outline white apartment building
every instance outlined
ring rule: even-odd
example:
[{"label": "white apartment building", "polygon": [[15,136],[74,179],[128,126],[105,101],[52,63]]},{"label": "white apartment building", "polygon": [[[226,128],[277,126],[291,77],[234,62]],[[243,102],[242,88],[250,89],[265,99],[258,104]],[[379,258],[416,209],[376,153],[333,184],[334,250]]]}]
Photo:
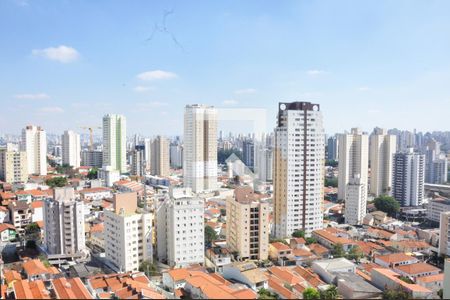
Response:
[{"label": "white apartment building", "polygon": [[309,233],[314,230],[323,228],[323,222],[322,206],[323,196],[324,170],[325,151],[324,146],[324,134],[322,114],[319,105],[306,102],[279,103],[278,124],[275,130],[274,167],[273,171],[274,187],[274,235],[280,238],[289,237],[296,230],[301,229]]},{"label": "white apartment building", "polygon": [[214,107],[194,104],[186,106],[184,116],[184,138],[183,161],[183,174],[184,186],[190,188],[196,193],[205,191],[215,190],[217,186],[217,111]]},{"label": "white apartment building", "polygon": [[347,185],[345,201],[345,223],[352,225],[358,225],[362,224],[363,219],[366,214],[367,198],[367,186],[361,182],[361,178],[358,176],[354,176],[356,177],[351,178],[349,183]]},{"label": "white apartment building", "polygon": [[447,212],[442,212],[440,216],[440,225],[439,244],[439,253],[448,256],[450,255],[450,211],[445,211]]},{"label": "white apartment building", "polygon": [[165,137],[158,136],[152,141],[151,148],[151,162],[150,166],[152,175],[161,176],[168,176],[170,172],[169,153],[169,141]]},{"label": "white apartment building", "polygon": [[53,198],[46,199],[44,203],[44,243],[46,250],[49,254],[60,254],[73,255],[82,252],[86,249],[85,242],[84,217],[84,205],[83,201],[76,199],[74,189],[70,187],[64,188],[55,188],[53,192]]},{"label": "white apartment building", "polygon": [[357,128],[352,128],[350,134],[338,134],[339,152],[338,179],[338,199],[345,199],[347,185],[352,177],[358,176],[360,177],[361,183],[367,186],[368,182],[368,135],[361,132],[361,130]]},{"label": "white apartment building", "polygon": [[270,231],[269,220],[269,203],[260,201],[250,186],[245,186],[236,188],[233,196],[227,197],[226,208],[227,223],[226,238],[228,248],[232,251],[237,251],[241,259],[264,260],[268,259],[269,251],[269,235]]},{"label": "white apartment building", "polygon": [[445,212],[450,211],[450,199],[441,200],[439,199],[432,199],[434,200],[429,200],[427,204],[427,219],[434,222],[440,222],[440,217],[442,212]]},{"label": "white apartment building", "polygon": [[16,183],[26,183],[28,180],[28,168],[26,152],[22,151],[12,151],[8,149],[0,149],[0,180],[11,184]]},{"label": "white apartment building", "polygon": [[393,168],[392,195],[398,202],[399,200],[401,206],[416,206],[421,205],[424,198],[424,188],[425,166],[425,155],[414,152],[413,148],[409,148],[407,152],[399,152],[394,155]]},{"label": "white apartment building", "polygon": [[111,166],[113,170],[117,170],[121,173],[125,173],[127,171],[126,166],[126,120],[125,116],[116,114],[108,114],[103,117],[103,167]]},{"label": "white apartment building", "polygon": [[370,165],[371,169],[370,186],[370,193],[376,197],[385,194],[390,194],[392,185],[392,175],[393,159],[397,145],[396,136],[387,134],[387,130],[376,127],[370,137]]},{"label": "white apartment building", "polygon": [[195,196],[192,192],[190,188],[171,188],[168,197],[157,205],[157,220],[156,224],[157,240],[157,256],[159,261],[166,263],[172,267],[183,267],[192,264],[204,264],[204,253],[205,249],[204,240],[204,199]]},{"label": "white apartment building", "polygon": [[61,137],[62,143],[62,163],[72,166],[74,168],[79,168],[80,166],[81,151],[80,142],[80,135],[75,132],[70,130],[66,130]]},{"label": "white apartment building", "polygon": [[273,181],[273,149],[270,147],[266,147],[264,143],[257,142],[255,146],[255,162],[254,173],[257,175],[258,179],[264,182]]},{"label": "white apartment building", "polygon": [[153,254],[152,240],[153,220],[153,214],[146,212],[137,213],[137,195],[134,191],[129,193],[122,193],[114,195],[112,211],[105,211],[104,235],[105,239],[105,256],[111,267],[117,272],[125,272],[138,271],[141,263],[147,260],[152,262]]},{"label": "white apartment building", "polygon": [[46,132],[40,127],[29,125],[22,130],[22,138],[20,147],[21,151],[25,151],[27,158],[27,164],[28,174],[47,175],[47,143]]}]

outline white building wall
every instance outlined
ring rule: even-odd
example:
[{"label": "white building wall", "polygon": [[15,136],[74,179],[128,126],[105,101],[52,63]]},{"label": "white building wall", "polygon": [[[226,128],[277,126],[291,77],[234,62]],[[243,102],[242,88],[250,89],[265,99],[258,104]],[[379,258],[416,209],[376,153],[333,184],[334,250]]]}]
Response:
[{"label": "white building wall", "polygon": [[61,137],[62,141],[62,163],[67,164],[75,168],[81,167],[80,166],[81,149],[80,144],[80,135],[70,130],[66,130]]},{"label": "white building wall", "polygon": [[41,127],[30,125],[22,130],[21,151],[25,151],[27,156],[28,170],[28,174],[47,175],[47,144],[46,133]]}]

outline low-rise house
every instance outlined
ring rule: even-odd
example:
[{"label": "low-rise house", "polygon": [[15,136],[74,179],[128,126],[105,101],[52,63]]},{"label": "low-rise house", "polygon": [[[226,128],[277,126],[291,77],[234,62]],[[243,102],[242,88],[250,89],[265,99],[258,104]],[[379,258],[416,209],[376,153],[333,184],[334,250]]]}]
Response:
[{"label": "low-rise house", "polygon": [[343,296],[344,299],[371,299],[380,298],[382,294],[381,290],[375,287],[362,278],[362,277],[352,273],[339,273],[336,279],[337,283],[337,287],[339,294]]},{"label": "low-rise house", "polygon": [[16,238],[16,230],[14,226],[10,224],[6,223],[1,223],[0,226],[0,241],[4,243],[12,241]]},{"label": "low-rise house", "polygon": [[271,260],[278,261],[282,261],[288,258],[292,253],[292,249],[287,245],[283,243],[279,242],[269,243],[269,256]]},{"label": "low-rise house", "polygon": [[173,269],[162,273],[162,278],[163,284],[167,289],[168,287],[169,291],[173,292],[177,289],[179,289],[183,288],[186,283],[186,279],[191,276],[189,269],[180,268],[178,269]]},{"label": "low-rise house", "polygon": [[431,245],[424,241],[410,240],[403,240],[399,241],[392,241],[392,247],[400,252],[414,252],[425,251],[429,251]]},{"label": "low-rise house", "polygon": [[383,267],[390,268],[394,268],[398,266],[406,265],[415,264],[419,262],[419,260],[414,257],[408,255],[404,253],[394,253],[392,254],[376,256],[374,262],[379,265]]},{"label": "low-rise house", "polygon": [[42,280],[47,281],[55,277],[60,273],[55,267],[51,266],[47,267],[38,259],[30,259],[32,260],[25,261],[22,266],[25,274],[28,280],[31,281],[38,280]]},{"label": "low-rise house", "polygon": [[15,270],[3,270],[3,277],[8,288],[12,288],[14,282],[22,280],[20,273]]},{"label": "low-rise house", "polygon": [[388,254],[389,252],[386,248],[382,246],[372,242],[358,241],[356,241],[358,247],[361,249],[365,256],[369,256],[371,257],[375,255],[381,255]]},{"label": "low-rise house", "polygon": [[63,277],[61,278],[55,279],[51,281],[51,286],[52,286],[56,296],[56,299],[93,299],[92,295],[89,292],[82,282],[80,278],[76,277],[77,278],[71,278],[67,279]]},{"label": "low-rise house", "polygon": [[15,299],[51,299],[50,294],[42,280],[29,281],[27,280],[19,280],[13,283],[13,291]]},{"label": "low-rise house", "polygon": [[404,276],[415,279],[422,277],[433,275],[437,275],[440,273],[440,269],[433,266],[429,264],[421,262],[418,263],[405,265],[396,266],[393,270]]},{"label": "low-rise house", "polygon": [[441,289],[443,289],[444,285],[443,280],[444,282],[444,273],[441,273],[441,274],[425,276],[416,278],[416,284],[420,285],[426,288],[431,290],[436,293]]},{"label": "low-rise house", "polygon": [[419,299],[431,299],[433,296],[433,292],[429,289],[417,284],[411,284],[406,282],[399,278],[401,275],[389,269],[385,268],[373,268],[371,271],[371,283],[376,287],[382,290],[391,289],[400,289],[406,291],[410,296],[410,298]]},{"label": "low-rise house", "polygon": [[206,257],[215,265],[216,269],[216,271],[221,272],[223,268],[223,266],[227,265],[231,263],[231,254],[230,254],[228,249],[221,247],[213,247],[206,250]]},{"label": "low-rise house", "polygon": [[313,243],[313,244],[308,245],[309,250],[318,257],[321,258],[328,258],[330,254],[330,250],[327,248],[317,243]]},{"label": "low-rise house", "polygon": [[355,244],[356,246],[356,242],[346,237],[339,231],[334,231],[330,229],[332,228],[328,228],[326,229],[316,230],[312,232],[312,236],[316,239],[318,243],[330,249],[331,249],[337,244],[341,244],[343,248],[346,252],[350,250]]},{"label": "low-rise house", "polygon": [[272,267],[268,269],[269,275],[269,279],[268,283],[269,287],[269,290],[273,292],[283,299],[297,299],[302,297],[302,293],[306,288],[311,286],[306,280],[294,271],[294,269],[286,267]]},{"label": "low-rise house", "polygon": [[93,206],[101,206],[102,200],[107,199],[112,199],[113,195],[112,191],[110,188],[102,187],[93,187],[95,188],[90,188],[84,189],[80,191],[79,192],[81,200],[85,201],[89,201],[92,202]]},{"label": "low-rise house", "polygon": [[290,248],[293,249],[301,249],[305,247],[306,243],[305,239],[301,238],[291,238],[290,241]]},{"label": "low-rise house", "polygon": [[16,229],[17,233],[21,235],[25,233],[25,229],[32,221],[32,210],[28,203],[27,202],[21,201],[13,201],[15,202],[11,202],[8,206],[10,214],[10,219],[12,224]]},{"label": "low-rise house", "polygon": [[257,267],[253,262],[234,262],[234,263],[227,265],[223,267],[223,275],[225,279],[229,280],[233,280],[244,284],[256,291],[262,288],[267,288],[268,281],[267,277],[262,270]]},{"label": "low-rise house", "polygon": [[344,258],[334,258],[336,259],[331,259],[316,261],[312,262],[312,270],[319,275],[321,279],[330,284],[335,282],[335,279],[338,273],[356,273],[356,265],[350,261]]},{"label": "low-rise house", "polygon": [[369,227],[366,232],[365,235],[370,238],[387,240],[391,240],[391,239],[395,234],[396,233],[392,232],[382,229],[373,227]]}]

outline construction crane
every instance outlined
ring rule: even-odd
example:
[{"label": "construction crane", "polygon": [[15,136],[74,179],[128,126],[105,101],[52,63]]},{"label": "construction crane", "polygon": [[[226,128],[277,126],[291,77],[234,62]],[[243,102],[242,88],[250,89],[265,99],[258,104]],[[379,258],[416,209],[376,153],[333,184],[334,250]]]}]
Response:
[{"label": "construction crane", "polygon": [[93,138],[93,133],[94,129],[102,129],[102,127],[98,126],[83,126],[79,128],[81,128],[89,131],[90,139],[89,150],[92,151],[93,151],[93,143],[94,145]]}]

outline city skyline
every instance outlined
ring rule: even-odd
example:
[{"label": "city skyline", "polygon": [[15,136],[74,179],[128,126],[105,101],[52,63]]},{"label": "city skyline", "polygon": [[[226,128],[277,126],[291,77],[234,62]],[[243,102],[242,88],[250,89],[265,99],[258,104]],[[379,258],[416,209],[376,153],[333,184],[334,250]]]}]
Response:
[{"label": "city skyline", "polygon": [[[368,131],[377,126],[410,130],[431,131],[445,128],[446,107],[450,106],[450,92],[446,84],[450,78],[448,50],[449,21],[445,15],[450,3],[432,0],[431,4],[381,1],[375,4],[350,1],[326,4],[288,1],[277,5],[258,6],[253,2],[232,4],[200,2],[192,10],[190,4],[179,2],[141,2],[137,5],[123,5],[116,1],[107,6],[100,2],[87,8],[87,2],[11,1],[0,2],[0,31],[8,48],[1,49],[0,99],[4,113],[0,123],[3,132],[18,133],[26,124],[38,124],[50,132],[60,133],[67,128],[81,133],[80,126],[100,124],[102,116],[107,113],[122,113],[128,118],[129,132],[147,135],[178,135],[182,133],[183,108],[187,104],[200,103],[222,108],[255,108],[267,110],[267,131],[272,132],[275,126],[277,103],[285,101],[308,101],[320,104],[324,115],[325,133],[335,133],[356,126]],[[14,33],[5,30],[14,27]]]}]

